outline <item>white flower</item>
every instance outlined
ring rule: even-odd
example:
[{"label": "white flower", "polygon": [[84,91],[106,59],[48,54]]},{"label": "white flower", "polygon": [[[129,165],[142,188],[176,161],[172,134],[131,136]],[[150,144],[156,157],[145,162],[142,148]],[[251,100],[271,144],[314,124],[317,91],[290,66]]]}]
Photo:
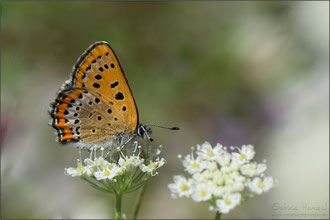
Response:
[{"label": "white flower", "polygon": [[224,178],[222,172],[218,170],[215,170],[213,173],[213,175],[212,184],[216,186],[222,186],[224,182]]},{"label": "white flower", "polygon": [[264,192],[268,192],[274,185],[274,181],[272,177],[266,177],[262,180],[258,177],[257,177],[252,180],[252,181],[248,183],[248,187],[249,187],[251,191],[257,194],[260,194]]},{"label": "white flower", "polygon": [[262,164],[258,164],[256,162],[245,164],[239,168],[242,174],[247,176],[252,177],[256,175],[259,175],[265,171],[267,167],[266,168],[266,164],[260,163]]},{"label": "white flower", "polygon": [[[235,172],[232,173],[224,174],[224,182],[226,186],[230,186],[230,187],[234,184]],[[232,188],[231,189],[232,191]]]},{"label": "white flower", "polygon": [[193,179],[197,181],[195,182],[203,183],[208,181],[212,181],[214,176],[213,174],[214,172],[209,170],[205,170],[201,173],[197,173],[193,175]]},{"label": "white flower", "polygon": [[218,167],[216,162],[210,161],[203,161],[202,163],[202,167],[210,171],[213,171],[218,170]]},{"label": "white flower", "polygon": [[199,173],[194,173],[192,176],[193,180],[197,182],[197,183],[201,183],[205,182],[204,173],[203,175],[204,171],[203,173],[197,172]]},{"label": "white flower", "polygon": [[201,159],[209,160],[210,161],[215,161],[223,152],[222,145],[218,144],[213,149],[209,142],[205,142],[200,146],[198,146],[198,148],[197,155],[201,157]]},{"label": "white flower", "polygon": [[129,166],[138,167],[144,162],[144,159],[141,158],[137,156],[133,155],[129,157],[125,156],[125,158],[123,158],[121,157],[118,162],[118,163],[120,166],[125,168]]},{"label": "white flower", "polygon": [[228,193],[232,191],[232,187],[230,186],[225,185],[223,186],[215,186],[215,184],[212,188],[212,194],[217,197],[221,197],[226,193]]},{"label": "white flower", "polygon": [[246,179],[242,176],[238,176],[234,178],[234,183],[232,185],[232,191],[237,192],[243,191],[245,186],[244,184]]},{"label": "white flower", "polygon": [[96,169],[96,165],[95,161],[88,158],[87,157],[84,161],[84,162],[87,166],[86,167],[86,174],[89,176],[93,176],[93,172],[94,173]]},{"label": "white flower", "polygon": [[68,175],[74,177],[83,175],[85,172],[85,171],[84,167],[79,165],[77,168],[69,167],[71,168],[65,168],[65,172],[64,170],[65,175]]},{"label": "white flower", "polygon": [[64,171],[65,175],[68,175],[74,177],[83,175],[86,171],[85,167],[83,167],[79,159],[77,161],[77,168],[69,167],[71,168],[65,168]]},{"label": "white flower", "polygon": [[114,164],[110,164],[112,165],[106,166],[102,169],[104,170],[101,170],[94,172],[94,175],[97,180],[107,179],[111,179],[110,180],[119,175],[122,174],[122,168],[121,168]]},{"label": "white flower", "polygon": [[235,160],[234,160],[230,162],[229,166],[224,166],[220,168],[222,169],[220,169],[223,173],[227,173],[234,172],[239,170],[240,166]]},{"label": "white flower", "polygon": [[102,157],[98,157],[100,158],[96,158],[94,162],[96,166],[100,167],[98,168],[103,168],[109,165],[110,163]]},{"label": "white flower", "polygon": [[174,179],[174,183],[169,184],[168,186],[170,190],[172,193],[172,197],[175,198],[176,198],[176,196],[182,197],[184,196],[189,197],[193,192],[193,181],[192,179],[188,179],[188,181],[185,177],[181,176],[174,176],[173,179]]},{"label": "white flower", "polygon": [[251,177],[259,176],[263,177],[266,166],[265,162],[260,164],[251,161],[254,157],[255,153],[253,145],[244,145],[240,148],[236,147],[231,147],[232,150],[237,149],[235,152],[229,153],[226,147],[218,144],[213,148],[207,141],[201,145],[198,145],[195,153],[198,156],[194,158],[194,152],[186,156],[182,162],[185,169],[192,177],[187,179],[182,176],[174,176],[174,183],[168,185],[173,198],[186,196],[191,198],[196,202],[207,202],[212,204],[216,203],[215,209],[221,213],[227,213],[239,205],[242,197],[249,193],[245,188],[250,188],[251,191],[259,194],[267,191],[274,186],[272,177],[267,177],[262,180],[258,177],[251,181]]},{"label": "white flower", "polygon": [[163,157],[162,159],[158,158],[155,161],[155,162],[150,161],[148,165],[141,164],[140,167],[140,169],[144,172],[150,173],[151,176],[152,174],[152,176],[157,174],[158,173],[154,173],[154,171],[165,164],[165,160]]},{"label": "white flower", "polygon": [[210,200],[212,195],[209,187],[205,184],[197,184],[197,185],[194,190],[194,193],[192,195],[192,199],[197,202]]},{"label": "white flower", "polygon": [[202,160],[198,157],[197,158],[193,158],[192,155],[187,155],[183,161],[182,160],[183,167],[184,165],[185,170],[191,174],[193,174],[199,172],[203,170],[202,164]]},{"label": "white flower", "polygon": [[218,212],[226,214],[227,213],[238,205],[240,204],[241,196],[241,194],[239,193],[230,194],[226,193],[223,197],[224,198],[216,200],[216,208]]},{"label": "white flower", "polygon": [[228,166],[230,162],[231,158],[231,154],[225,151],[223,153],[219,155],[219,156],[216,160],[221,167],[226,166]]},{"label": "white flower", "polygon": [[256,170],[256,175],[259,175],[266,171],[267,167],[266,164],[262,163],[260,164],[258,164]]},{"label": "white flower", "polygon": [[[88,166],[84,167],[86,168],[86,172],[88,176],[93,176],[94,174],[94,172],[98,172],[100,170],[104,170],[105,168],[105,167],[109,166],[110,163],[102,158],[104,157],[100,157],[93,160],[89,158],[86,158],[84,161],[84,163]],[[96,174],[99,175],[99,174],[100,173]]]},{"label": "white flower", "polygon": [[232,153],[232,160],[237,162],[239,164],[243,164],[248,161],[249,161],[254,158],[255,153],[254,148],[252,145],[243,145],[241,149],[237,149],[239,150],[239,153],[235,152]]}]

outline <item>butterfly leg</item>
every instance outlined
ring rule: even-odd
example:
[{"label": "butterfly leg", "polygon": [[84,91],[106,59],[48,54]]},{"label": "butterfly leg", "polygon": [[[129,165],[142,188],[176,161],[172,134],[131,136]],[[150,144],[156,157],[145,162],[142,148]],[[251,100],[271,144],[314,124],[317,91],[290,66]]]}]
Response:
[{"label": "butterfly leg", "polygon": [[138,147],[138,141],[134,141],[133,146],[134,144],[134,148],[133,153],[134,155]]},{"label": "butterfly leg", "polygon": [[[132,136],[121,146],[116,149],[120,152],[120,153],[123,158],[125,158],[124,154],[122,153],[122,149],[137,135],[134,135]],[[138,144],[137,140],[136,142],[134,142],[135,147],[134,148],[134,152],[133,150],[134,154],[138,145]],[[109,148],[109,150],[105,156],[104,159],[106,159],[110,153],[111,150]]]},{"label": "butterfly leg", "polygon": [[105,159],[108,157],[111,151],[111,147],[109,147],[109,149],[104,158]]},{"label": "butterfly leg", "polygon": [[136,136],[134,135],[130,137],[120,148],[121,149],[122,149]]}]

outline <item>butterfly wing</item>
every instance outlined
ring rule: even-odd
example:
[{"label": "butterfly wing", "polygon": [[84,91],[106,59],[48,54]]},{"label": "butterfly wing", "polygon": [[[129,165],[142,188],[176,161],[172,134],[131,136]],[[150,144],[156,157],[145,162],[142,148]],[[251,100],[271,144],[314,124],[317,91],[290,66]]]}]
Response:
[{"label": "butterfly wing", "polygon": [[124,133],[134,133],[138,124],[138,111],[132,94],[123,71],[115,54],[107,42],[97,42],[89,47],[79,59],[73,71],[71,80],[65,83],[59,93],[52,105],[50,113],[52,117],[52,124],[58,133],[58,139],[60,143],[75,142],[79,142],[82,144],[96,144],[115,137],[116,135]]}]

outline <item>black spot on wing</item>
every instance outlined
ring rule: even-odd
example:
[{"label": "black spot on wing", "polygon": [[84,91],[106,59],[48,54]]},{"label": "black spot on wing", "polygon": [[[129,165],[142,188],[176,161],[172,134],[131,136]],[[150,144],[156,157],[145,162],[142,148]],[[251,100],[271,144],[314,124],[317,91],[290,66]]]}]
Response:
[{"label": "black spot on wing", "polygon": [[115,99],[118,100],[123,100],[124,98],[124,96],[122,92],[117,92],[115,96]]},{"label": "black spot on wing", "polygon": [[109,85],[111,86],[109,87],[113,88],[117,87],[119,84],[119,82],[117,81],[115,81]]},{"label": "black spot on wing", "polygon": [[95,84],[94,82],[92,86],[97,89],[101,87],[100,84],[95,82]]},{"label": "black spot on wing", "polygon": [[97,80],[101,80],[102,78],[103,77],[99,74],[98,74],[93,77]]}]

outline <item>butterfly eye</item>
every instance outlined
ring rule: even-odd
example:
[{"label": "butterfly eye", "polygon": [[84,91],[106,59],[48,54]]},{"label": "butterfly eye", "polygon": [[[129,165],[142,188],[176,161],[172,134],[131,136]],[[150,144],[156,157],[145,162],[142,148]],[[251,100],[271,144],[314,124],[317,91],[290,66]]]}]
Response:
[{"label": "butterfly eye", "polygon": [[143,137],[144,131],[142,127],[139,127],[138,132],[138,136]]}]

